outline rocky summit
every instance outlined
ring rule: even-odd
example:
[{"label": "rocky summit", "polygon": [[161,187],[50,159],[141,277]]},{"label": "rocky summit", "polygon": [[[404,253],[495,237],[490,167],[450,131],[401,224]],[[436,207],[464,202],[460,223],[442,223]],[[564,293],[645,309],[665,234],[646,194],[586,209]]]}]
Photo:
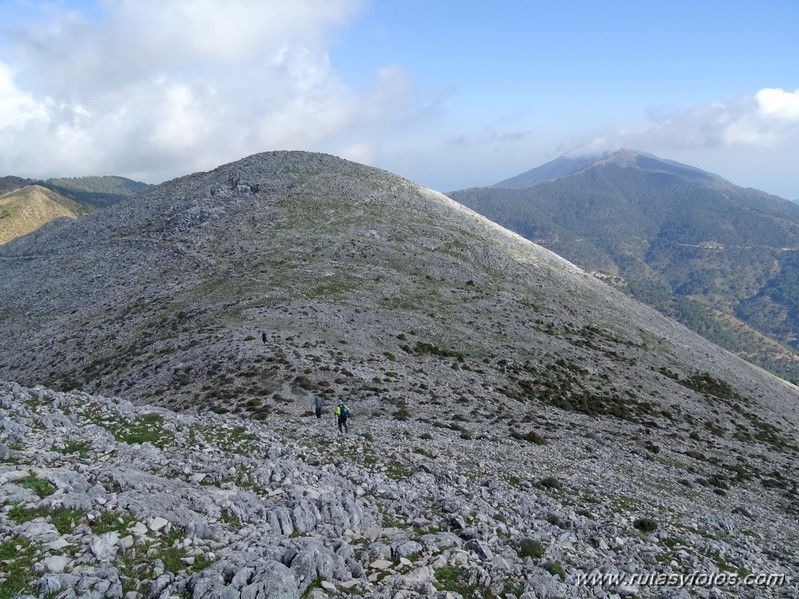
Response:
[{"label": "rocky summit", "polygon": [[[390,173],[321,154],[275,151],[174,180],[78,221],[54,223],[0,247],[0,381],[0,432],[0,596],[239,597],[560,597],[796,597],[799,574],[799,465],[797,388],[743,361],[558,257],[443,196]],[[349,434],[339,434],[331,410],[342,399],[352,408]],[[316,395],[328,403],[317,421],[310,405]]]}]

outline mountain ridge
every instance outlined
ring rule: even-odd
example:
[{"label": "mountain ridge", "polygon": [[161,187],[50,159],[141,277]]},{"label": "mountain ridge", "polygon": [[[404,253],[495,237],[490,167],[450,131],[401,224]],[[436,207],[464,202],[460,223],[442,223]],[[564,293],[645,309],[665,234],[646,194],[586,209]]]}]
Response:
[{"label": "mountain ridge", "polygon": [[[62,228],[55,234],[34,236],[6,248],[7,259],[25,255],[28,247],[35,247],[39,253],[51,242],[66,243],[67,247],[82,243],[87,238],[97,237],[97,228],[93,223],[98,218],[107,221],[102,227],[101,241],[115,238],[125,245],[151,244],[148,241],[171,236],[177,253],[185,257],[193,254],[189,246],[181,246],[191,238],[186,234],[217,216],[212,210],[205,210],[196,200],[186,199],[182,206],[171,206],[171,216],[162,215],[147,202],[161,202],[162,194],[153,196],[139,197],[135,203],[126,203],[116,210],[125,214],[114,221],[103,213],[94,216],[90,219],[73,224],[70,228],[80,230],[71,235]],[[499,227],[488,221],[484,221],[479,224],[491,234],[499,233],[509,241],[515,259],[544,268],[546,271],[557,268],[558,272],[571,270],[578,278],[585,277],[584,273],[548,250],[528,245],[522,238]],[[211,205],[216,195],[221,196],[222,204],[226,202],[236,211],[240,205],[252,200],[255,185],[248,184],[237,172],[247,162],[260,160],[255,156],[202,175],[212,180],[220,169],[227,168],[230,172],[223,175],[228,178],[228,189],[211,190],[210,197],[203,201]],[[418,187],[422,204],[418,204],[422,218],[438,218],[442,217],[441,207],[446,211],[454,207],[457,213],[463,210],[449,199]],[[349,219],[350,206],[332,206],[331,214],[343,219]],[[417,189],[414,184],[402,179],[390,179],[389,190],[399,187]],[[153,232],[131,238],[130,233],[140,229],[140,225],[131,225],[139,219]],[[329,161],[333,158],[301,153],[296,155],[310,160]],[[390,207],[398,195],[389,191],[382,194]],[[180,187],[182,179],[159,186],[159,190],[166,190],[171,186]],[[294,213],[307,224],[314,224],[313,219],[302,213]],[[321,273],[322,281],[326,278],[340,276],[340,273]],[[446,274],[460,279],[457,270]],[[372,171],[388,178],[393,177],[381,171]],[[474,223],[478,216],[465,213]],[[433,196],[437,202],[432,204],[427,200]],[[367,208],[370,203],[368,199],[362,205]],[[282,158],[287,155],[267,155]],[[206,257],[207,266],[213,266]],[[428,244],[435,245],[434,241],[427,241]],[[311,294],[318,288],[310,288]],[[343,166],[349,163],[336,163]],[[340,261],[333,266],[340,266]],[[489,255],[489,263],[493,258]],[[463,280],[461,285],[469,281]]]}]

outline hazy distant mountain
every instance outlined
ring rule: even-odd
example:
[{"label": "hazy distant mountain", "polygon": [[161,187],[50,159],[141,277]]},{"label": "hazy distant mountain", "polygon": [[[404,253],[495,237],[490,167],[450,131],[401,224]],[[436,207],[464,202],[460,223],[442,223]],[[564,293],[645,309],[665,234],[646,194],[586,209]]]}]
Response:
[{"label": "hazy distant mountain", "polygon": [[626,150],[607,152],[596,154],[574,154],[564,155],[552,161],[514,177],[502,181],[492,186],[505,189],[525,189],[547,181],[555,180],[566,176],[575,174],[587,168],[600,164],[639,168],[651,171],[672,174],[688,181],[711,183],[726,183],[722,178],[693,167],[672,161],[660,159],[654,155]]},{"label": "hazy distant mountain", "polygon": [[[729,353],[555,255],[441,195],[390,173],[321,154],[274,151],[155,186],[135,198],[55,229],[45,227],[0,247],[0,379],[101,393],[109,399],[0,385],[0,401],[11,416],[0,423],[12,438],[2,454],[14,460],[3,494],[24,497],[26,467],[51,476],[82,495],[60,487],[58,500],[79,506],[91,484],[95,514],[113,510],[103,521],[143,540],[124,550],[128,569],[159,582],[169,593],[240,596],[229,576],[246,563],[253,576],[235,575],[241,586],[279,579],[286,590],[275,596],[299,598],[316,579],[327,587],[354,583],[364,596],[437,596],[447,591],[466,596],[596,597],[579,576],[621,567],[643,571],[655,562],[677,573],[724,568],[799,574],[797,463],[797,388]],[[320,422],[309,411],[312,395],[347,401],[353,411],[351,434],[338,436],[329,410]],[[180,417],[152,408],[135,410],[119,398],[195,412],[210,410],[231,418]],[[10,538],[25,531],[22,509],[0,512],[0,530]],[[201,548],[193,569],[178,558],[212,538],[216,566]],[[153,544],[156,516],[170,523],[169,543]],[[69,543],[96,548],[97,527],[69,538]],[[92,552],[77,550],[65,558],[71,566],[91,562]],[[87,567],[62,580],[60,589],[98,571]],[[660,587],[643,585],[636,593],[643,598],[662,597]],[[159,559],[172,573],[153,572]],[[27,493],[37,511],[48,506]]]},{"label": "hazy distant mountain", "polygon": [[50,190],[37,185],[25,185],[27,186],[0,195],[0,245],[13,239],[26,234],[57,218],[65,217],[74,219],[89,213],[87,208]]},{"label": "hazy distant mountain", "polygon": [[541,167],[489,187],[452,192],[449,196],[608,280],[627,288],[632,294],[738,354],[794,380],[799,378],[799,205],[756,190],[740,188],[715,175],[678,163],[626,150],[591,158],[562,157]]}]

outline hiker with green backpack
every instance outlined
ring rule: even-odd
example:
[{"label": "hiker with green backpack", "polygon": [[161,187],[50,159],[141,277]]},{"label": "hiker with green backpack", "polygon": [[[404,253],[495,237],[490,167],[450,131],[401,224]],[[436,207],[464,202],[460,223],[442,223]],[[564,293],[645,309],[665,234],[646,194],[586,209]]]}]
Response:
[{"label": "hiker with green backpack", "polygon": [[349,408],[341,400],[339,402],[335,409],[335,414],[337,418],[338,428],[340,433],[348,433],[348,427],[347,423],[350,413]]}]

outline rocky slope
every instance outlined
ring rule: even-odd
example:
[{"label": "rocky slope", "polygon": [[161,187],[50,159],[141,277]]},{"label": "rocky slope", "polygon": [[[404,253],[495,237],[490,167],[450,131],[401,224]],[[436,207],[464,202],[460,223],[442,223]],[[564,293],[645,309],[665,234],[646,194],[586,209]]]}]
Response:
[{"label": "rocky slope", "polygon": [[[306,401],[287,402],[284,411],[263,424],[235,417],[180,415],[158,407],[137,406],[122,400],[1,383],[0,388],[0,526],[0,595],[29,594],[41,597],[258,597],[281,598],[352,596],[382,598],[443,597],[557,597],[796,597],[799,569],[796,486],[788,487],[782,470],[759,472],[752,461],[739,461],[721,451],[694,452],[662,431],[635,439],[620,427],[531,409],[524,420],[542,432],[541,438],[503,435],[503,426],[480,416],[456,421],[433,418],[398,420],[385,416],[378,400],[356,406],[348,435],[338,435],[328,411],[320,421],[310,415]],[[660,587],[647,576],[663,576]]]},{"label": "rocky slope", "polygon": [[[40,580],[54,549],[44,544],[63,538],[74,548],[54,563],[65,572],[113,581],[102,590],[196,596],[257,596],[257,581],[278,581],[287,596],[336,592],[400,598],[451,592],[465,596],[587,597],[788,596],[795,591],[799,408],[795,387],[743,361],[557,257],[443,196],[391,174],[320,154],[276,151],[159,185],[146,193],[79,221],[40,230],[0,247],[0,377],[30,388],[7,387],[3,407],[5,554],[32,541],[29,564]],[[782,573],[793,581],[783,586],[683,590],[646,584],[579,584],[582,574],[617,570],[679,574],[691,572]],[[308,417],[311,394],[347,399],[355,414],[353,434],[339,439],[331,424]],[[68,509],[114,512],[99,529],[73,512],[63,524],[58,500],[65,492],[90,496]],[[58,539],[19,539],[39,514],[57,529]],[[66,598],[96,584],[68,577],[53,583]],[[62,490],[40,498],[21,489],[47,489],[41,479]],[[349,534],[332,520],[348,519]]]}]

